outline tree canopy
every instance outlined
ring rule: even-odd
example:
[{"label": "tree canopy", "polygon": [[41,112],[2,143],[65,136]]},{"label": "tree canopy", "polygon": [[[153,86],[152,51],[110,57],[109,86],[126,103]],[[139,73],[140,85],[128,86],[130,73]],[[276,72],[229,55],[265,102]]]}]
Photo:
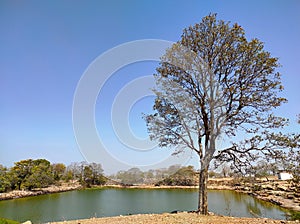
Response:
[{"label": "tree canopy", "polygon": [[81,162],[82,163],[73,163],[67,167],[64,164],[60,163],[51,164],[48,160],[44,159],[27,159],[16,162],[14,166],[10,168],[6,168],[0,164],[0,193],[5,192],[16,189],[21,190],[32,190],[36,188],[44,188],[54,184],[57,185],[61,185],[62,182],[67,182],[71,181],[80,183],[83,187],[89,187],[92,185],[102,185],[106,183],[108,179],[103,176],[103,170],[101,164]]}]

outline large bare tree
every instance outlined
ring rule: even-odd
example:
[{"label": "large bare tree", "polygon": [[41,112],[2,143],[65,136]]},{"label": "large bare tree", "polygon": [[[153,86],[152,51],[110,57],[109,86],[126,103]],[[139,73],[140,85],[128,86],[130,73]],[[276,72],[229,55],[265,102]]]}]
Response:
[{"label": "large bare tree", "polygon": [[[158,142],[161,147],[177,146],[177,152],[184,150],[193,150],[199,157],[200,170],[199,179],[199,188],[198,213],[208,214],[207,193],[207,187],[208,171],[211,161],[224,162],[231,162],[233,168],[242,172],[258,159],[273,159],[280,155],[280,150],[286,147],[287,137],[277,130],[287,125],[288,121],[273,114],[271,110],[278,107],[287,100],[279,97],[278,93],[283,90],[280,79],[280,74],[275,70],[279,67],[278,60],[265,50],[262,42],[257,39],[247,40],[243,28],[237,24],[232,24],[216,19],[216,14],[209,14],[199,23],[184,29],[181,39],[165,52],[155,75],[156,85],[154,92],[156,96],[154,107],[155,113],[145,116],[151,139]],[[217,142],[221,135],[231,140],[229,147],[219,148]],[[243,141],[237,140],[236,135],[243,136]],[[291,141],[289,146],[293,147]]]}]

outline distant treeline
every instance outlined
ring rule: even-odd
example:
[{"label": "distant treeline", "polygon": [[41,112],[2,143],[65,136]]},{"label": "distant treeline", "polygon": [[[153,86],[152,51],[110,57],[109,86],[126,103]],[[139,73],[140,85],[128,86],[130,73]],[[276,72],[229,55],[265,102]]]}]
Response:
[{"label": "distant treeline", "polygon": [[121,171],[117,172],[117,174],[109,176],[109,179],[114,180],[119,183],[126,185],[145,184],[155,185],[184,186],[191,186],[196,185],[197,177],[197,173],[193,166],[182,167],[179,165],[173,165],[168,168],[153,169],[144,172],[137,168],[132,168],[126,171]]},{"label": "distant treeline", "polygon": [[47,187],[54,184],[58,185],[62,182],[76,181],[84,186],[88,187],[92,185],[102,185],[106,183],[107,179],[103,175],[103,170],[100,164],[93,163],[89,164],[85,162],[77,163],[73,163],[67,167],[64,164],[60,163],[51,164],[50,162],[44,159],[27,159],[15,163],[14,167],[7,168],[0,164],[0,192],[6,192],[12,190],[31,190],[35,188],[42,188]]},{"label": "distant treeline", "polygon": [[162,185],[176,185],[189,186],[197,184],[197,173],[193,166],[182,167],[179,165],[173,165],[168,168],[162,168],[154,170],[142,171],[138,168],[132,168],[126,171],[120,171],[113,175],[106,177],[103,174],[102,164],[82,162],[75,162],[67,166],[62,163],[57,163],[51,164],[47,159],[27,159],[15,163],[13,167],[7,168],[0,164],[0,192],[5,192],[13,190],[30,190],[38,188],[44,188],[53,185],[60,185],[61,183],[68,182],[79,183],[84,187],[88,187],[98,185],[110,184],[131,185],[141,184]]},{"label": "distant treeline", "polygon": [[[0,192],[6,192],[12,190],[31,190],[37,188],[44,188],[53,185],[59,185],[65,182],[79,183],[84,187],[89,187],[97,185],[113,184],[128,185],[136,185],[145,184],[149,185],[188,186],[193,186],[198,184],[198,171],[195,170],[193,166],[188,166],[172,165],[167,168],[162,168],[143,171],[138,168],[132,168],[126,171],[120,171],[113,175],[105,177],[103,174],[104,170],[102,168],[101,164],[82,162],[74,162],[67,166],[62,163],[57,163],[51,164],[48,160],[42,159],[27,159],[15,163],[13,167],[9,168],[5,167],[0,164]],[[226,177],[235,175],[228,166],[222,166],[219,173],[212,171],[209,172],[209,177]],[[260,166],[260,171],[264,170]]]}]

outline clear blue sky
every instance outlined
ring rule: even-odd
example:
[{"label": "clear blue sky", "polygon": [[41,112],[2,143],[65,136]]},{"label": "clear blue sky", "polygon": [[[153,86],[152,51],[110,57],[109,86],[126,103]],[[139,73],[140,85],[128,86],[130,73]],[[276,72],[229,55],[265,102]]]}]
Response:
[{"label": "clear blue sky", "polygon": [[[53,162],[62,162],[68,164],[73,161],[80,161],[84,160],[77,146],[72,127],[72,105],[74,93],[79,80],[88,66],[94,59],[107,50],[125,42],[147,38],[162,39],[172,41],[179,40],[183,29],[188,26],[200,22],[202,17],[214,12],[218,14],[218,18],[226,21],[237,22],[245,29],[248,38],[256,37],[265,42],[265,46],[273,55],[280,58],[282,78],[285,87],[284,96],[290,101],[280,109],[279,113],[291,119],[292,126],[290,130],[299,132],[299,128],[296,124],[296,115],[300,113],[299,92],[300,76],[299,72],[300,50],[300,1],[294,0],[277,0],[219,1],[215,0],[209,1],[173,1],[144,1],[140,0],[118,1],[21,1],[1,0],[0,5],[0,85],[1,89],[0,102],[0,163],[11,167],[15,161],[30,158],[45,158]],[[96,120],[100,120],[107,115],[110,110],[108,101],[112,101],[113,97],[124,84],[134,78],[154,73],[155,64],[145,63],[127,68],[128,77],[124,79],[118,78],[118,74],[112,77],[111,84],[106,85],[102,95],[104,102],[97,102]],[[151,100],[149,98],[139,103],[132,110],[130,120],[133,131],[138,135],[145,136],[145,127],[140,118],[140,112],[151,109]],[[106,126],[103,135],[110,140],[110,132]],[[111,138],[110,144],[118,148],[118,143]]]}]

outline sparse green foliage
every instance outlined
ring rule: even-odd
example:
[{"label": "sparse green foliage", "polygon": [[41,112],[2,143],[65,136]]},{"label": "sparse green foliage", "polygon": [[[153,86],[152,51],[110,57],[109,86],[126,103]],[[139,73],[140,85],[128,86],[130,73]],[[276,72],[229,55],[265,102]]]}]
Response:
[{"label": "sparse green foliage", "polygon": [[85,187],[90,187],[92,185],[93,179],[92,170],[90,166],[85,166],[83,170],[83,174],[82,181],[81,181],[83,185],[87,186]]},{"label": "sparse green foliage", "polygon": [[62,179],[68,182],[74,179],[74,176],[72,170],[66,170],[65,174],[63,175]]},{"label": "sparse green foliage", "polygon": [[64,164],[60,163],[55,163],[57,164],[52,164],[52,170],[55,182],[56,181],[57,181],[61,180],[66,170],[66,166]]},{"label": "sparse green foliage", "polygon": [[105,184],[107,180],[106,179],[103,175],[103,170],[101,164],[92,163],[90,164],[86,164],[83,168],[82,175],[80,179],[82,181],[80,181],[83,186],[89,187],[93,185],[101,185]]},{"label": "sparse green foliage", "polygon": [[0,192],[4,192],[8,190],[11,186],[11,184],[9,180],[9,175],[8,170],[7,168],[2,166],[1,164],[0,166]]},{"label": "sparse green foliage", "polygon": [[106,179],[103,175],[103,170],[101,164],[92,163],[89,165],[92,171],[92,183],[95,185],[101,185],[105,184],[107,180]]}]

